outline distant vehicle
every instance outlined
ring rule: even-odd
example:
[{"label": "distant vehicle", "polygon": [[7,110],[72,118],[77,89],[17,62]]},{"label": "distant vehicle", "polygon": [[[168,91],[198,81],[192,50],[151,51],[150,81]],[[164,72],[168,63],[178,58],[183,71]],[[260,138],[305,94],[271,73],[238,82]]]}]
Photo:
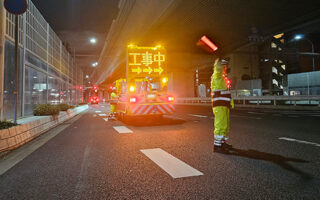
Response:
[{"label": "distant vehicle", "polygon": [[100,101],[101,100],[97,97],[95,96],[90,98],[90,103],[93,104],[98,104]]}]

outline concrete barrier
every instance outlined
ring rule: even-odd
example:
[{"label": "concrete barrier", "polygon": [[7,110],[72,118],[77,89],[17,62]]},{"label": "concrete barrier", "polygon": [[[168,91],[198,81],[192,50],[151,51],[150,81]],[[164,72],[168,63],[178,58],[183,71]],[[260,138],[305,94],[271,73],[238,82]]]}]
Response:
[{"label": "concrete barrier", "polygon": [[85,105],[74,108],[75,109],[70,109],[66,112],[60,112],[58,116],[35,116],[18,120],[18,126],[13,127],[6,129],[0,130],[0,152],[5,152],[19,147],[33,139],[53,128],[62,123],[72,118],[82,112],[88,109],[88,105]]}]

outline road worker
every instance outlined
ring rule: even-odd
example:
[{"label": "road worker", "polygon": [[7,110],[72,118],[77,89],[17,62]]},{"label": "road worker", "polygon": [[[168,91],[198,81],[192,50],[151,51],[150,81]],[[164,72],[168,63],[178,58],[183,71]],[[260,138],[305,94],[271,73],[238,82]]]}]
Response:
[{"label": "road worker", "polygon": [[230,108],[234,107],[233,101],[231,98],[231,94],[228,88],[230,81],[226,78],[226,74],[227,64],[225,60],[216,59],[214,66],[214,72],[211,78],[212,103],[213,113],[215,117],[214,120],[214,137],[215,135],[214,144],[214,152],[222,152],[232,147],[229,145],[225,142],[228,140],[229,124],[229,116]]},{"label": "road worker", "polygon": [[118,96],[116,93],[116,88],[114,87],[113,86],[112,91],[110,95],[110,110],[109,119],[115,119],[115,115],[116,105],[119,97]]}]

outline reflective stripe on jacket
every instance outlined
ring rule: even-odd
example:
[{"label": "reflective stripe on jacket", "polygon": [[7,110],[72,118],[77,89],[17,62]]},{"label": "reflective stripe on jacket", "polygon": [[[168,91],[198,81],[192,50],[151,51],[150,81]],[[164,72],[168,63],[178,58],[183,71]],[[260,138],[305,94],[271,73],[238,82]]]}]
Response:
[{"label": "reflective stripe on jacket", "polygon": [[212,92],[212,107],[223,106],[230,108],[231,106],[231,95],[230,91],[224,90],[216,90]]}]

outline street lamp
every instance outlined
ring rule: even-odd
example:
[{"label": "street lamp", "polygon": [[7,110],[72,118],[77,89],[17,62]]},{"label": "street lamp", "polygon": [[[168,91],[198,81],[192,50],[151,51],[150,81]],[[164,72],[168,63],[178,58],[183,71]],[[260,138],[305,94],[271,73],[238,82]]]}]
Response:
[{"label": "street lamp", "polygon": [[90,43],[92,44],[96,44],[97,43],[97,39],[93,37],[89,39]]},{"label": "street lamp", "polygon": [[314,52],[315,54],[314,50],[314,46],[313,42],[309,39],[305,37],[303,37],[305,36],[301,34],[297,34],[296,36],[295,34],[294,40],[298,41],[303,39],[307,41],[311,44],[312,48],[312,53],[313,53],[312,57],[313,65],[313,71],[315,71],[315,63]]},{"label": "street lamp", "polygon": [[98,66],[98,62],[94,62],[93,64],[92,62],[92,67],[97,67]]}]

